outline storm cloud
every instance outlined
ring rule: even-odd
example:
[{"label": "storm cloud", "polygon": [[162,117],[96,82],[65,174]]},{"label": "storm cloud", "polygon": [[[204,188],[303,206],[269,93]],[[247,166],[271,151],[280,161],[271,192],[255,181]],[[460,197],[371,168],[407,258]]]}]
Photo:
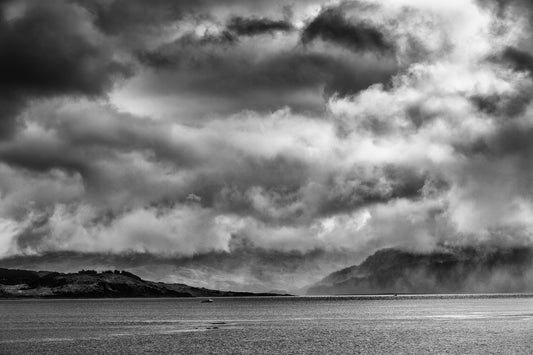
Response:
[{"label": "storm cloud", "polygon": [[92,28],[89,16],[84,9],[61,1],[52,1],[46,4],[27,2],[4,1],[0,4],[2,12],[0,19],[0,56],[1,68],[0,99],[3,104],[0,117],[3,137],[11,133],[15,118],[28,100],[36,98],[64,95],[74,96],[79,95],[94,97],[103,95],[113,84],[115,80],[128,76],[131,72],[128,64],[116,59],[107,40]]},{"label": "storm cloud", "polygon": [[266,18],[248,18],[236,17],[231,19],[227,27],[228,30],[234,32],[238,35],[245,36],[252,36],[267,33],[272,33],[278,31],[286,32],[292,30],[292,26],[289,22],[282,20],[273,20]]},{"label": "storm cloud", "polygon": [[375,52],[379,54],[388,52],[393,50],[393,46],[389,43],[382,32],[378,29],[370,25],[363,22],[357,22],[353,23],[343,17],[340,9],[327,9],[316,17],[307,25],[302,34],[302,39],[303,43],[308,43],[316,39],[320,39],[333,42],[351,49],[355,51],[366,51]]},{"label": "storm cloud", "polygon": [[427,252],[443,245],[530,245],[533,239],[532,146],[533,39],[530,31],[532,8],[527,1],[486,2],[455,0],[443,3],[403,0],[392,3],[377,0],[332,2],[318,1],[153,1],[60,1],[0,1],[0,264],[25,268],[130,268],[147,277],[211,287],[256,290],[305,286],[337,268],[354,264],[381,247],[397,247]]}]

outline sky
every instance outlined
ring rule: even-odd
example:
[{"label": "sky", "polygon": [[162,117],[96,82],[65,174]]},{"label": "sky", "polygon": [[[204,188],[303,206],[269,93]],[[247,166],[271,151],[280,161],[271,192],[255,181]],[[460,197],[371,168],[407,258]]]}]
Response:
[{"label": "sky", "polygon": [[295,290],[388,246],[428,252],[446,246],[487,244],[502,247],[532,244],[533,235],[533,2],[527,0],[378,0],[356,1],[286,0],[54,0],[46,1],[0,0],[0,265],[68,271],[84,267],[127,268],[151,279],[238,290]]}]

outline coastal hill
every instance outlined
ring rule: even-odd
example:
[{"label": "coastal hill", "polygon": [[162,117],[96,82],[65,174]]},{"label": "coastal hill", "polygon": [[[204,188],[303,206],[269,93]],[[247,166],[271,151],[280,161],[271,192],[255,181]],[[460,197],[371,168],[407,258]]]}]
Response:
[{"label": "coastal hill", "polygon": [[276,296],[280,294],[266,293],[256,293],[223,291],[192,287],[184,284],[171,284],[148,281],[126,271],[111,271],[97,272],[93,270],[83,270],[77,273],[63,273],[44,271],[36,271],[9,269],[0,268],[0,298],[26,298],[30,297],[49,298],[102,298],[125,297],[219,297],[242,296]]},{"label": "coastal hill", "polygon": [[307,289],[307,294],[316,295],[345,294],[421,293],[516,293],[533,291],[533,249],[527,247],[505,248],[482,248],[469,247],[465,248],[443,248],[442,252],[420,253],[395,249],[383,249],[368,257],[363,263],[334,272]]}]

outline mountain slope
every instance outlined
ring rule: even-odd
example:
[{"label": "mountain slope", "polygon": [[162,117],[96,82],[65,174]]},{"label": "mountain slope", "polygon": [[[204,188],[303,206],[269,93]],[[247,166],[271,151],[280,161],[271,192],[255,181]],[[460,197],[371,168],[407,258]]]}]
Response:
[{"label": "mountain slope", "polygon": [[330,274],[319,282],[308,288],[307,294],[362,294],[385,293],[467,293],[490,292],[533,292],[533,249],[525,248],[490,249],[486,248],[451,248],[444,251],[424,254],[394,249],[387,249],[381,250],[370,256],[361,264],[346,268]]},{"label": "mountain slope", "polygon": [[125,271],[108,271],[100,273],[91,270],[74,273],[62,273],[42,271],[17,270],[0,268],[0,297],[35,297],[58,298],[95,298],[118,297],[215,297],[238,296],[273,296],[277,294],[258,294],[242,292],[223,291],[192,287],[184,284],[169,284],[144,280],[133,274]]}]

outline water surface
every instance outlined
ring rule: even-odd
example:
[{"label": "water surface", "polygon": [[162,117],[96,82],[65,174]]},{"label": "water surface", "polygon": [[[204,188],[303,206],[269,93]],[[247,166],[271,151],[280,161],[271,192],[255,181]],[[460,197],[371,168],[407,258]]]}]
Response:
[{"label": "water surface", "polygon": [[211,303],[202,303],[197,299],[108,299],[86,300],[0,300],[0,354],[126,354],[141,353],[164,354],[322,354],[384,353],[405,354],[411,353],[482,354],[533,354],[533,298],[499,297],[495,298],[477,297],[398,297],[300,297],[288,298],[220,298]]}]

